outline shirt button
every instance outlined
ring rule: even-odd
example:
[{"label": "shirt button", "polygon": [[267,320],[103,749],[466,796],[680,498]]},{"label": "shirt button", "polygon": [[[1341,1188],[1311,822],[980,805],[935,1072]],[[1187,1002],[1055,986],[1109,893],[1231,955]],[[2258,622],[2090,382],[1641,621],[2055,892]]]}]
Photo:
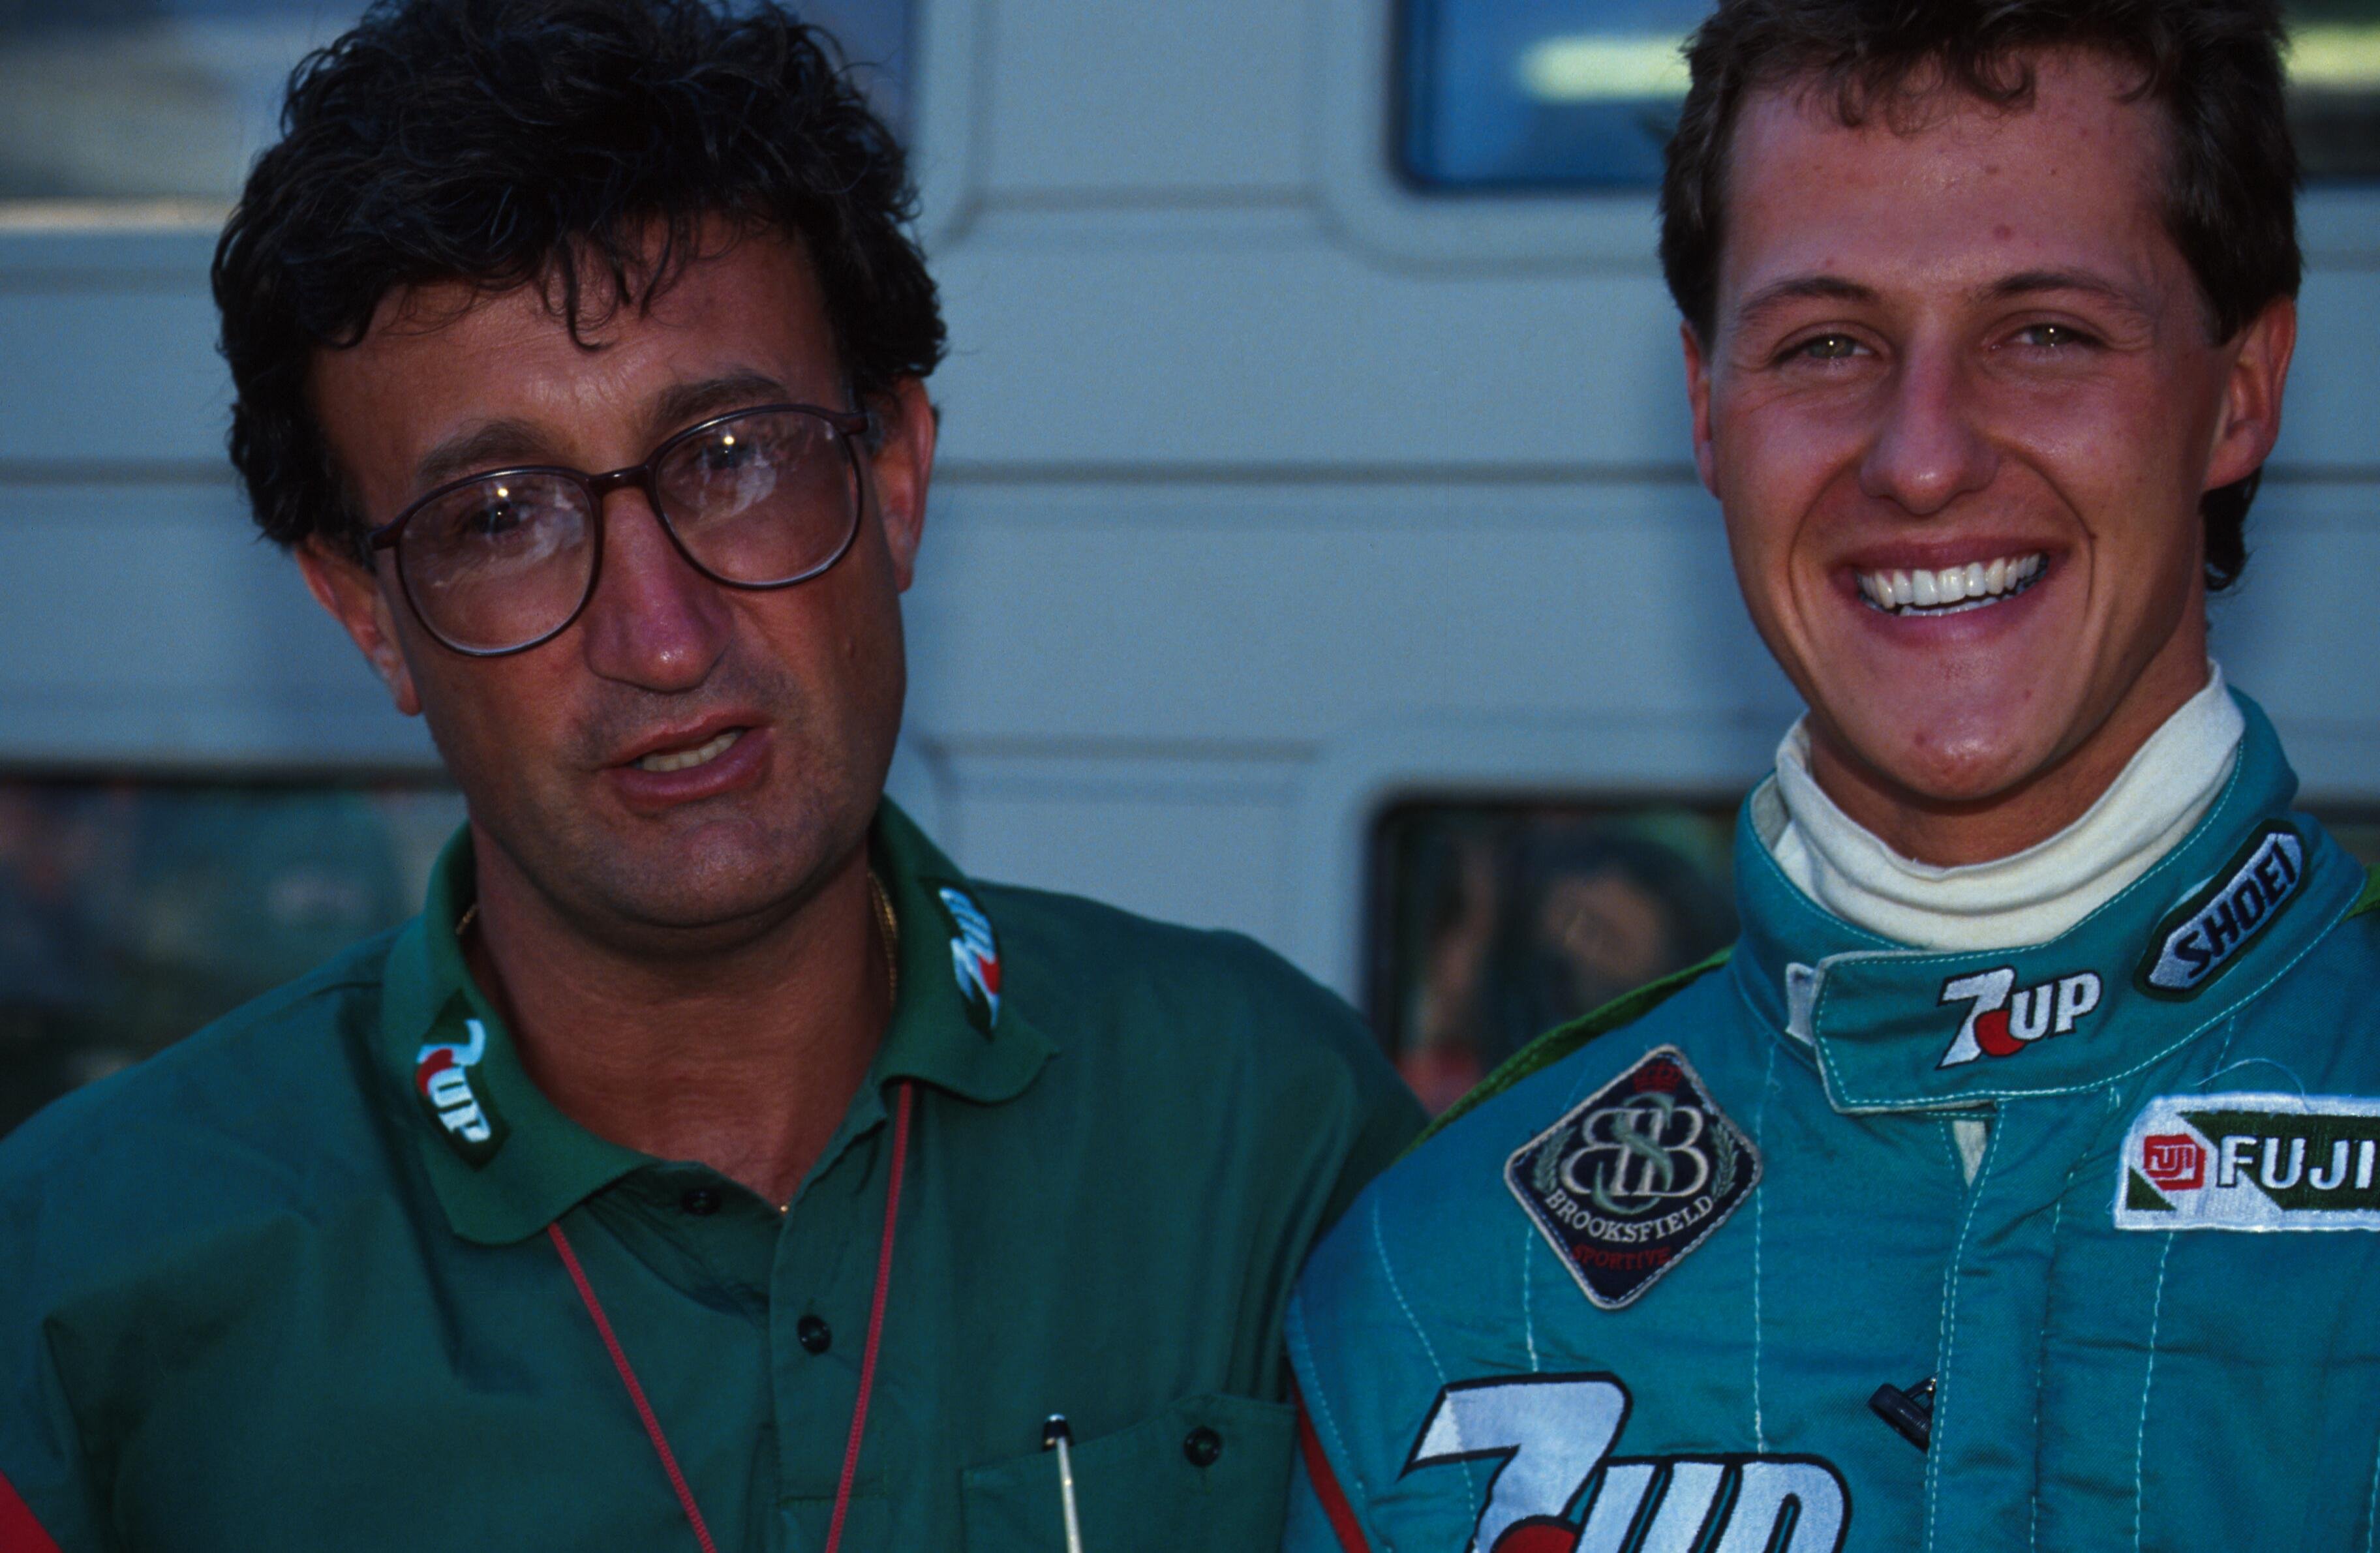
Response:
[{"label": "shirt button", "polygon": [[722,1205],[722,1195],[717,1189],[710,1187],[695,1187],[685,1192],[681,1198],[681,1209],[689,1216],[705,1217],[714,1214]]},{"label": "shirt button", "polygon": [[1220,1457],[1223,1445],[1222,1438],[1210,1427],[1202,1426],[1195,1429],[1185,1438],[1183,1449],[1185,1459],[1194,1466],[1200,1468],[1211,1466]]},{"label": "shirt button", "polygon": [[803,1349],[814,1356],[828,1352],[832,1342],[831,1329],[823,1319],[815,1314],[802,1316],[796,1323],[795,1333],[797,1341]]}]

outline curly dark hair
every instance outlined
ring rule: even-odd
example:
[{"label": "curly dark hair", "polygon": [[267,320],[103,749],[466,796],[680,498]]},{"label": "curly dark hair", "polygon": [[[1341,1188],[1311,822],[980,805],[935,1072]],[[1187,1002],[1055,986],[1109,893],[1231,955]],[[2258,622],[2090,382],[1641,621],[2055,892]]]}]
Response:
[{"label": "curly dark hair", "polygon": [[644,307],[694,255],[708,219],[796,237],[816,273],[845,377],[864,403],[934,369],[945,347],[936,290],[907,229],[917,201],[901,147],[848,79],[831,40],[770,4],[729,11],[700,0],[379,0],[352,30],[301,62],[290,79],[279,142],[260,156],[216,248],[212,280],[235,390],[228,444],[263,535],[286,548],[316,535],[359,551],[366,526],[310,406],[309,382],[316,352],[358,344],[379,303],[395,288],[457,279],[494,292],[551,279],[571,332],[619,307]]},{"label": "curly dark hair", "polygon": [[[1906,91],[1947,85],[1991,103],[2018,108],[2030,101],[2035,80],[2027,57],[2046,50],[2087,48],[2137,68],[2136,96],[2162,111],[2170,134],[2164,214],[2168,230],[2195,274],[2216,339],[2228,340],[2274,301],[2298,294],[2302,266],[2296,220],[2299,164],[2285,115],[2281,15],[2276,0],[1722,0],[1688,45],[1692,84],[1668,152],[1661,200],[1660,255],[1670,291],[1692,329],[1707,340],[1714,320],[1728,145],[1745,98],[1758,91],[1802,79],[1832,94],[1840,120],[1856,126],[1877,109],[1889,114]],[[2260,471],[2204,495],[2204,571],[2210,590],[2229,587],[2245,566],[2244,521],[2261,479]]]}]

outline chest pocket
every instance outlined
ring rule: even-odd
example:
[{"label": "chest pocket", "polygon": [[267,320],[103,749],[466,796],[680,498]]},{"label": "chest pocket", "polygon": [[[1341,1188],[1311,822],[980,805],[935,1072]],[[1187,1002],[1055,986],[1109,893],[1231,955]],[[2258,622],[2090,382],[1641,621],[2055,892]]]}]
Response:
[{"label": "chest pocket", "polygon": [[[1279,1545],[1294,1441],[1294,1408],[1218,1393],[1188,1397],[1129,1428],[1074,1442],[1071,1452],[1080,1527],[1086,1549],[1132,1549],[1135,1553],[1238,1553]],[[1051,1450],[971,1469],[962,1479],[966,1553],[1062,1553],[1065,1545],[1057,1461]]]}]

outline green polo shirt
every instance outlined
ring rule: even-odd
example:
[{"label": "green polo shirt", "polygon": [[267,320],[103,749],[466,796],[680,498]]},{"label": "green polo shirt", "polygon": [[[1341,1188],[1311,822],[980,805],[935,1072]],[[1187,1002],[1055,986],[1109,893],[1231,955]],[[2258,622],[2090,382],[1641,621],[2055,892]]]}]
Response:
[{"label": "green polo shirt", "polygon": [[882,1235],[896,1083],[914,1080],[915,1110],[876,1379],[844,1548],[1062,1549],[1057,1465],[1039,1447],[1046,1415],[1068,1415],[1085,1546],[1100,1550],[1256,1549],[1277,1542],[1293,1438],[1280,1329],[1290,1281],[1318,1232],[1417,1129],[1420,1114],[1347,1008],[1247,939],[1163,926],[1075,898],[968,881],[889,803],[872,844],[901,927],[899,1003],[868,1080],[790,1206],[772,1205],[703,1165],[656,1159],[589,1134],[538,1091],[463,959],[452,929],[473,892],[468,840],[448,847],[421,916],[124,1074],[64,1099],[0,1144],[0,1547],[195,1549],[693,1548],[692,1531],[613,1362],[545,1230],[564,1226],[721,1549],[823,1547],[853,1413]]}]

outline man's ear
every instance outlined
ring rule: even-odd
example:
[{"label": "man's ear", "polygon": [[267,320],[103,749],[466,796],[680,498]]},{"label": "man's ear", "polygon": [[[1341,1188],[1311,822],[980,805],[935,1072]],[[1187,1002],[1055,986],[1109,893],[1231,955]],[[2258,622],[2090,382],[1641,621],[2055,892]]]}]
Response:
[{"label": "man's ear", "polygon": [[880,443],[869,456],[873,488],[899,589],[905,591],[913,580],[915,560],[921,540],[938,431],[937,413],[920,379],[904,377],[877,407],[881,428]]},{"label": "man's ear", "polygon": [[2298,330],[2295,299],[2282,297],[2272,303],[2241,329],[2228,373],[2207,478],[2207,489],[2219,489],[2246,477],[2264,465],[2278,438],[2284,391]]},{"label": "man's ear", "polygon": [[1692,431],[1694,458],[1701,484],[1716,497],[1711,435],[1709,370],[1702,344],[1692,323],[1681,322],[1681,336],[1693,424]]},{"label": "man's ear", "polygon": [[410,669],[396,635],[394,608],[377,576],[320,534],[300,540],[294,555],[312,596],[345,629],[385,683],[397,711],[407,716],[419,715],[421,705]]}]

